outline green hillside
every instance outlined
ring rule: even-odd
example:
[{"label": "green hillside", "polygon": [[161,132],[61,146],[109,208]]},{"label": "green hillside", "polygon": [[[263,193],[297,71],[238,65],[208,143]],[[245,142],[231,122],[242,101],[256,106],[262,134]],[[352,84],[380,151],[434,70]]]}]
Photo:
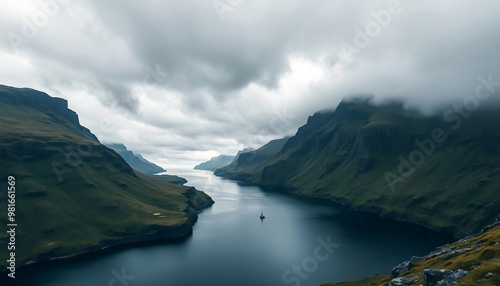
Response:
[{"label": "green hillside", "polygon": [[[7,196],[8,176],[15,176],[16,198],[15,221],[18,225],[16,229],[16,264],[20,265],[30,261],[40,261],[97,250],[107,247],[130,242],[180,238],[189,235],[197,218],[197,211],[214,203],[207,195],[192,188],[172,183],[180,181],[178,177],[153,179],[133,170],[117,153],[101,144],[90,132],[79,124],[77,115],[67,108],[67,102],[30,89],[22,89],[0,86],[0,177],[5,191],[0,192],[0,220],[4,228],[7,223]],[[0,257],[8,257],[6,231],[0,233]],[[3,258],[0,265],[5,266],[7,261]]]},{"label": "green hillside", "polygon": [[467,118],[462,118],[459,128],[455,122],[445,122],[441,113],[435,116],[424,116],[415,111],[404,109],[402,103],[394,102],[376,106],[366,99],[344,101],[333,111],[319,112],[310,117],[305,125],[299,128],[295,136],[288,139],[281,150],[271,158],[223,169],[215,174],[260,185],[282,187],[297,194],[325,198],[350,206],[354,209],[390,218],[412,222],[443,232],[451,233],[458,237],[479,231],[483,226],[493,222],[500,213],[500,164],[500,131],[498,127],[500,120],[500,108],[486,104]]}]

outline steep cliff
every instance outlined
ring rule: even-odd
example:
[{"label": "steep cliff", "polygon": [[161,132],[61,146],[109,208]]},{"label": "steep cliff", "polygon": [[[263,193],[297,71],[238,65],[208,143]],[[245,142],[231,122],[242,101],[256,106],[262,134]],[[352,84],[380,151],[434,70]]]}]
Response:
[{"label": "steep cliff", "polygon": [[461,236],[480,230],[482,226],[492,222],[500,213],[500,198],[497,193],[500,186],[499,152],[500,132],[495,126],[500,122],[499,108],[491,106],[479,110],[463,119],[459,128],[443,119],[442,115],[424,116],[415,111],[405,109],[402,103],[398,102],[375,105],[368,100],[359,99],[352,101],[343,101],[335,110],[319,112],[310,117],[305,125],[299,128],[295,136],[288,139],[280,151],[264,161],[242,164],[217,171],[218,175],[266,186],[282,187],[297,194],[325,198],[347,205],[355,209],[395,219],[413,222],[436,230]]},{"label": "steep cliff", "polygon": [[[43,261],[56,258],[72,256],[126,243],[164,239],[175,239],[190,235],[199,210],[214,203],[207,195],[190,187],[171,183],[181,181],[179,177],[152,178],[135,171],[114,151],[101,144],[90,131],[79,124],[77,114],[67,108],[67,102],[30,89],[20,89],[0,86],[0,175],[7,190],[7,177],[15,183],[15,200],[5,192],[0,192],[0,209],[5,210],[13,202],[18,207],[14,210],[16,227],[16,266],[22,265],[32,261]],[[9,257],[7,245],[10,237],[4,232],[0,237],[0,257]],[[0,214],[0,220],[5,226],[9,221],[8,212],[3,210]],[[8,261],[2,260],[0,265],[5,266]]]}]

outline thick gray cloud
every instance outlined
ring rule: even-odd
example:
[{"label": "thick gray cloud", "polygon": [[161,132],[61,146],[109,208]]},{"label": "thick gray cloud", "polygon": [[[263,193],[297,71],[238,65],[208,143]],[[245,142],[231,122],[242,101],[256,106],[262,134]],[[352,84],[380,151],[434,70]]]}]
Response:
[{"label": "thick gray cloud", "polygon": [[315,111],[336,106],[344,96],[357,93],[374,94],[376,102],[390,98],[403,98],[408,104],[428,111],[461,100],[474,92],[479,76],[491,76],[500,82],[500,39],[499,2],[494,0],[476,1],[469,0],[421,1],[402,0],[372,1],[278,0],[271,2],[263,0],[117,1],[64,1],[60,0],[20,1],[3,1],[0,16],[0,60],[0,79],[2,84],[33,87],[69,99],[71,108],[79,113],[82,121],[104,142],[122,142],[132,150],[142,152],[148,157],[166,166],[180,164],[191,165],[221,153],[233,153],[245,147],[256,147],[271,139],[291,134]]}]

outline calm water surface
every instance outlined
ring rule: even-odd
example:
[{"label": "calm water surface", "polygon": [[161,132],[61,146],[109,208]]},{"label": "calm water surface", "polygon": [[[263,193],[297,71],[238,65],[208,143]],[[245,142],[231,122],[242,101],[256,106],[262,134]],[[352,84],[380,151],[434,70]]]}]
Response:
[{"label": "calm water surface", "polygon": [[[291,196],[278,192],[265,192],[258,187],[245,185],[213,176],[211,172],[191,170],[168,170],[187,179],[188,184],[206,192],[217,202],[212,207],[202,212],[194,228],[193,236],[180,243],[160,244],[136,247],[102,255],[29,270],[29,273],[18,273],[23,277],[16,279],[19,285],[73,286],[84,285],[144,286],[185,285],[319,285],[323,283],[359,279],[372,274],[390,274],[391,268],[415,255],[425,255],[437,246],[450,242],[450,238],[421,228],[347,210],[327,202]],[[258,218],[262,209],[266,217],[263,222]]]}]

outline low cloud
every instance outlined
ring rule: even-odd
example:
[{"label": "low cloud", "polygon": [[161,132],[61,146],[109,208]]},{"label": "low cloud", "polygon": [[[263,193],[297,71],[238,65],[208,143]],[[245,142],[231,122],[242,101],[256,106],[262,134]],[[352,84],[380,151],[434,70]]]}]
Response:
[{"label": "low cloud", "polygon": [[[429,112],[473,93],[479,76],[492,76],[500,82],[500,42],[496,35],[500,34],[499,2],[491,0],[478,2],[466,1],[357,1],[322,1],[276,0],[272,5],[263,0],[244,1],[225,10],[215,10],[212,0],[175,1],[70,1],[45,0],[39,1],[7,1],[0,13],[0,58],[3,64],[0,73],[1,84],[32,87],[69,100],[71,108],[78,112],[83,122],[104,142],[120,142],[165,166],[196,163],[221,153],[230,154],[245,147],[257,147],[271,139],[293,134],[309,115],[320,109],[333,108],[348,94],[373,94],[375,102],[395,98],[404,99],[406,104]],[[14,34],[27,40],[20,43],[11,41]],[[43,13],[47,14],[47,21],[41,22]],[[30,27],[35,28],[27,37]]]}]

